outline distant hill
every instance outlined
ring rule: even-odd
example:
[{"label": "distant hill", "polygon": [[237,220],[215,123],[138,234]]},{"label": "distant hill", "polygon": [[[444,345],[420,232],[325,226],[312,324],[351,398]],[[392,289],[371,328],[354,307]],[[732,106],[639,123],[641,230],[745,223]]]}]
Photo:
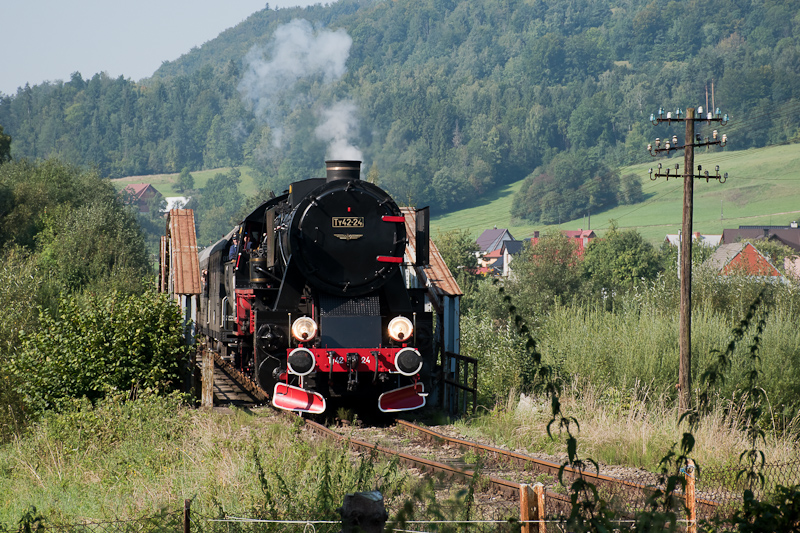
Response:
[{"label": "distant hill", "polygon": [[108,177],[248,166],[257,189],[283,190],[292,181],[322,174],[326,158],[360,158],[373,179],[403,203],[431,206],[435,215],[477,205],[524,178],[565,150],[590,150],[613,167],[647,161],[643,148],[650,139],[682,133],[674,127],[649,125],[650,112],[715,103],[733,118],[726,131],[738,149],[762,147],[797,139],[800,107],[800,25],[793,24],[800,0],[719,0],[659,3],[648,0],[341,0],[327,6],[259,11],[238,25],[163,67],[142,83],[99,75],[27,87],[16,95],[0,99],[0,124],[12,138],[13,157],[57,158],[97,168]]},{"label": "distant hill", "polygon": [[[724,184],[716,181],[695,180],[693,230],[706,234],[721,234],[724,228],[736,228],[740,225],[783,225],[800,218],[800,143],[756,149],[697,155],[696,162],[706,168],[712,169],[719,163],[721,173],[727,172],[730,176]],[[668,233],[677,233],[681,230],[683,183],[680,179],[649,181],[648,169],[658,163],[655,159],[650,162],[621,169],[622,174],[632,173],[641,177],[647,200],[638,204],[624,206],[591,215],[591,228],[601,236],[609,226],[609,220],[614,219],[620,228],[634,228],[653,244],[660,244]],[[433,218],[431,222],[433,233],[467,229],[476,237],[485,229],[495,227],[508,228],[515,238],[522,239],[531,236],[534,231],[589,229],[589,222],[586,218],[564,222],[557,226],[538,226],[521,224],[511,220],[510,211],[512,194],[522,185],[518,182],[505,187],[477,206]]]}]

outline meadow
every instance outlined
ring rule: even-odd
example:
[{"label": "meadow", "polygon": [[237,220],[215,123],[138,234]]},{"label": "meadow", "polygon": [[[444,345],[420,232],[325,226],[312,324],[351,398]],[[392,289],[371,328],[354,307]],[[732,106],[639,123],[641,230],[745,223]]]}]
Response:
[{"label": "meadow", "polygon": [[[728,173],[727,182],[695,180],[693,230],[706,234],[721,234],[724,228],[736,228],[740,225],[784,225],[800,216],[800,143],[737,151],[727,149],[713,153],[696,152],[695,162],[713,175],[715,166],[719,165],[721,174]],[[656,244],[664,240],[665,235],[679,233],[682,221],[682,180],[675,179],[650,181],[648,170],[661,162],[665,167],[684,162],[681,155],[670,158],[654,158],[652,162],[620,168],[620,175],[632,174],[640,178],[646,199],[642,203],[621,206],[577,220],[566,221],[556,226],[535,225],[512,219],[510,212],[514,194],[521,188],[522,180],[488,194],[471,207],[447,214],[433,214],[431,219],[432,235],[457,229],[469,231],[476,239],[482,231],[493,227],[506,228],[518,239],[529,238],[534,231],[592,229],[600,235],[609,228],[609,220],[615,220],[620,229],[636,229],[650,242]],[[150,183],[165,197],[182,195],[173,189],[179,174],[160,174],[147,176],[134,176],[111,180],[118,190],[131,183]],[[250,169],[242,165],[239,189],[245,196],[253,196],[257,191]],[[201,189],[215,174],[227,172],[229,167],[191,172],[197,189]]]},{"label": "meadow", "polygon": [[[727,182],[695,180],[693,229],[704,234],[721,234],[724,228],[736,228],[740,225],[784,225],[800,217],[800,143],[739,151],[727,150],[714,153],[696,152],[695,162],[713,175],[715,166],[719,165],[721,174],[728,173]],[[475,238],[485,229],[494,227],[507,228],[516,239],[529,238],[534,231],[592,229],[601,236],[609,227],[609,220],[615,220],[620,229],[635,229],[653,244],[662,242],[667,234],[675,234],[681,230],[683,185],[680,179],[667,179],[650,180],[648,170],[661,162],[665,167],[679,163],[683,167],[682,155],[671,158],[655,158],[650,162],[618,169],[621,175],[633,174],[640,177],[646,200],[638,204],[620,206],[603,212],[591,214],[591,225],[587,218],[565,222],[557,226],[534,225],[512,220],[510,213],[514,193],[523,185],[521,181],[505,187],[481,200],[476,206],[443,215],[432,216],[431,224],[434,231],[468,230]]]}]

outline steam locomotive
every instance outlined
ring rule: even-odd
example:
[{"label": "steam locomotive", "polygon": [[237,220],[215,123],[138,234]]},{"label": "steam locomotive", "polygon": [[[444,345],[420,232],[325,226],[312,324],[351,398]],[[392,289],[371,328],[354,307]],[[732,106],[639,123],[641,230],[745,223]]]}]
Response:
[{"label": "steam locomotive", "polygon": [[[388,413],[425,407],[435,357],[433,345],[433,317],[423,289],[412,288],[404,257],[407,240],[406,218],[390,195],[374,184],[360,180],[360,161],[326,161],[326,177],[293,182],[288,191],[261,204],[225,237],[199,254],[203,291],[198,303],[197,326],[237,367],[271,395],[271,403],[279,409],[316,414],[325,412],[331,402],[353,400],[361,406],[370,405]],[[416,216],[416,264],[427,262],[428,226],[427,216]]]}]

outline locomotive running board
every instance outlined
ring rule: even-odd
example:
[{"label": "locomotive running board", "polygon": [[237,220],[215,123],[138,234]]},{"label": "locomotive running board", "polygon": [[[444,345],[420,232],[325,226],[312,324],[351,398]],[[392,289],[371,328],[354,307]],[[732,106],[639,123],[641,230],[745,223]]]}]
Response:
[{"label": "locomotive running board", "polygon": [[381,412],[395,412],[413,410],[425,406],[426,402],[427,393],[424,393],[424,387],[422,383],[415,384],[400,388],[381,394],[378,400],[378,406]]},{"label": "locomotive running board", "polygon": [[284,410],[315,414],[320,414],[324,412],[326,408],[326,402],[324,397],[317,393],[284,383],[277,383],[275,386],[272,401],[273,406]]}]

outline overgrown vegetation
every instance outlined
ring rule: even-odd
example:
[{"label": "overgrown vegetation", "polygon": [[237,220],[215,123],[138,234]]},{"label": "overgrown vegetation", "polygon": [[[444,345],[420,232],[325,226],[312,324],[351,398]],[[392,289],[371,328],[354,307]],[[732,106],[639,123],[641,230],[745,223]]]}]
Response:
[{"label": "overgrown vegetation", "polygon": [[335,510],[348,492],[380,489],[387,498],[395,498],[408,487],[409,478],[393,464],[367,454],[355,460],[338,446],[322,440],[309,443],[297,437],[298,427],[268,412],[263,415],[236,411],[232,414],[215,414],[181,408],[182,399],[177,394],[164,397],[144,393],[135,401],[129,401],[126,393],[115,393],[94,404],[78,400],[58,413],[49,411],[20,438],[0,448],[0,491],[5,495],[0,504],[0,525],[13,526],[29,505],[34,507],[50,522],[71,523],[91,516],[94,520],[136,518],[157,512],[160,508],[182,509],[184,499],[191,499],[193,512],[209,518],[222,513],[266,519],[305,519],[338,520]]},{"label": "overgrown vegetation", "polygon": [[21,333],[20,345],[6,365],[12,379],[19,384],[18,391],[23,394],[28,407],[35,410],[59,409],[66,403],[82,398],[94,402],[114,391],[128,391],[140,389],[154,389],[164,392],[174,388],[182,382],[181,372],[188,364],[189,348],[186,344],[180,309],[165,296],[150,291],[139,295],[124,296],[114,292],[104,295],[62,298],[55,318],[42,309],[36,331]]},{"label": "overgrown vegetation", "polygon": [[0,298],[5,318],[0,324],[0,406],[0,443],[22,434],[27,424],[47,410],[63,408],[84,398],[94,403],[115,390],[135,395],[137,389],[169,390],[180,384],[180,369],[186,358],[182,317],[175,305],[151,292],[150,261],[144,248],[144,239],[135,214],[125,206],[107,180],[102,180],[96,172],[53,160],[34,162],[14,160],[0,164]]}]

